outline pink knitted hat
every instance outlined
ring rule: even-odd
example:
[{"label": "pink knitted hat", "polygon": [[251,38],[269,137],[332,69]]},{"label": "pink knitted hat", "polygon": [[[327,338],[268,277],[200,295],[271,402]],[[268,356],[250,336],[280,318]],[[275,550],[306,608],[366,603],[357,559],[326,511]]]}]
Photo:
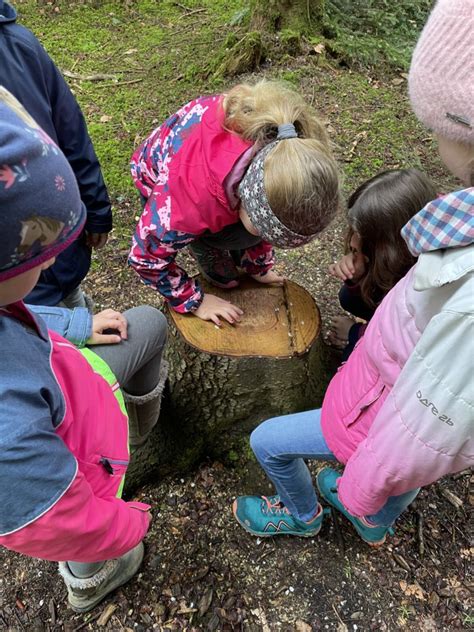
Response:
[{"label": "pink knitted hat", "polygon": [[474,0],[438,0],[424,28],[416,46],[412,59],[409,77],[409,93],[413,109],[419,120],[436,133],[449,139],[467,144],[474,144]]}]

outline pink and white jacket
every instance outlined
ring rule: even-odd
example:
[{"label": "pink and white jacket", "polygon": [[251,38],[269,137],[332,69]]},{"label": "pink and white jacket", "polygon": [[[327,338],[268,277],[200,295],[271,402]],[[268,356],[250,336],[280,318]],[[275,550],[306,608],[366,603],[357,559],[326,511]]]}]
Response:
[{"label": "pink and white jacket", "polygon": [[472,466],[474,462],[473,430],[474,420],[474,188],[450,194],[431,203],[410,220],[402,232],[413,254],[420,254],[418,262],[383,300],[348,360],[340,369],[329,385],[322,407],[322,430],[329,447],[340,461],[347,465],[338,483],[339,496],[345,507],[355,516],[372,515],[381,509],[388,498],[431,483],[443,476]]},{"label": "pink and white jacket", "polygon": [[106,364],[90,350],[80,351],[59,335],[47,329],[41,318],[35,318],[22,302],[0,309],[0,430],[0,545],[24,554],[49,560],[94,562],[118,557],[132,548],[145,537],[149,525],[148,505],[124,501],[118,496],[129,459],[128,444],[128,425],[117,383]]}]

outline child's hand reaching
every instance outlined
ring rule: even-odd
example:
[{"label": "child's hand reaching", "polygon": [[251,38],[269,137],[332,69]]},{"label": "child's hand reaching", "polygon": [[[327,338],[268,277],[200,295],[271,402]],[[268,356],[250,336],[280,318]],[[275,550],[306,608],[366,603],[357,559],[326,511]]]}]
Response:
[{"label": "child's hand reaching", "polygon": [[[120,313],[112,309],[107,309],[93,316],[92,327],[92,334],[87,343],[88,345],[109,344],[115,344],[127,339],[127,322],[124,316]],[[113,333],[109,332],[113,329]]]},{"label": "child's hand reaching", "polygon": [[360,280],[364,275],[366,271],[366,264],[369,260],[362,252],[362,245],[360,235],[356,232],[354,232],[351,237],[349,246],[351,252],[345,255],[338,261],[330,265],[328,269],[329,273],[344,282],[349,280],[354,281]]},{"label": "child's hand reaching", "polygon": [[269,270],[266,274],[262,275],[251,275],[253,279],[263,284],[268,284],[283,285],[286,279],[285,277],[278,275],[275,271]]},{"label": "child's hand reaching", "polygon": [[364,275],[366,268],[365,264],[366,258],[360,253],[350,253],[343,256],[339,261],[335,262],[329,266],[328,270],[330,274],[344,282],[349,280],[352,281],[357,281]]},{"label": "child's hand reaching", "polygon": [[205,293],[201,304],[194,313],[195,315],[204,320],[210,320],[220,327],[221,322],[218,316],[221,316],[231,324],[233,324],[240,321],[240,317],[243,313],[242,310],[228,301],[214,295]]}]

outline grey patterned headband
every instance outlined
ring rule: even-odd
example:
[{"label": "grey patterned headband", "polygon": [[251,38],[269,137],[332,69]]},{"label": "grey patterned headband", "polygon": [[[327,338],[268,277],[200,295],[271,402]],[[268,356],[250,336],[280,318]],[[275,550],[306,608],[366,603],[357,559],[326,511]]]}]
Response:
[{"label": "grey patterned headband", "polygon": [[317,233],[312,235],[300,235],[292,231],[283,224],[279,220],[273,212],[267,199],[264,182],[264,164],[267,154],[281,141],[277,139],[264,147],[255,157],[250,164],[239,186],[239,193],[244,209],[247,213],[252,224],[264,240],[280,248],[294,248],[309,243]]}]

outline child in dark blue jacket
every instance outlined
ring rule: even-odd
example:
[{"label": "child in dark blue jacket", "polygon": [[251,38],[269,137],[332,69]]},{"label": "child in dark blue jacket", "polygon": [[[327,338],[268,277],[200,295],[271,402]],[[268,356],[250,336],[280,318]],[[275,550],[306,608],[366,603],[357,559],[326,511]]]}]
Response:
[{"label": "child in dark blue jacket", "polygon": [[58,256],[54,265],[42,273],[39,282],[27,298],[27,302],[40,305],[86,306],[85,298],[79,286],[90,268],[91,249],[104,246],[112,226],[111,206],[98,161],[80,108],[60,72],[34,35],[30,31],[16,23],[16,10],[4,0],[0,0],[0,84],[7,88],[23,105],[64,153],[75,175],[79,187],[81,198],[87,210],[87,218],[84,232],[62,253]]}]

